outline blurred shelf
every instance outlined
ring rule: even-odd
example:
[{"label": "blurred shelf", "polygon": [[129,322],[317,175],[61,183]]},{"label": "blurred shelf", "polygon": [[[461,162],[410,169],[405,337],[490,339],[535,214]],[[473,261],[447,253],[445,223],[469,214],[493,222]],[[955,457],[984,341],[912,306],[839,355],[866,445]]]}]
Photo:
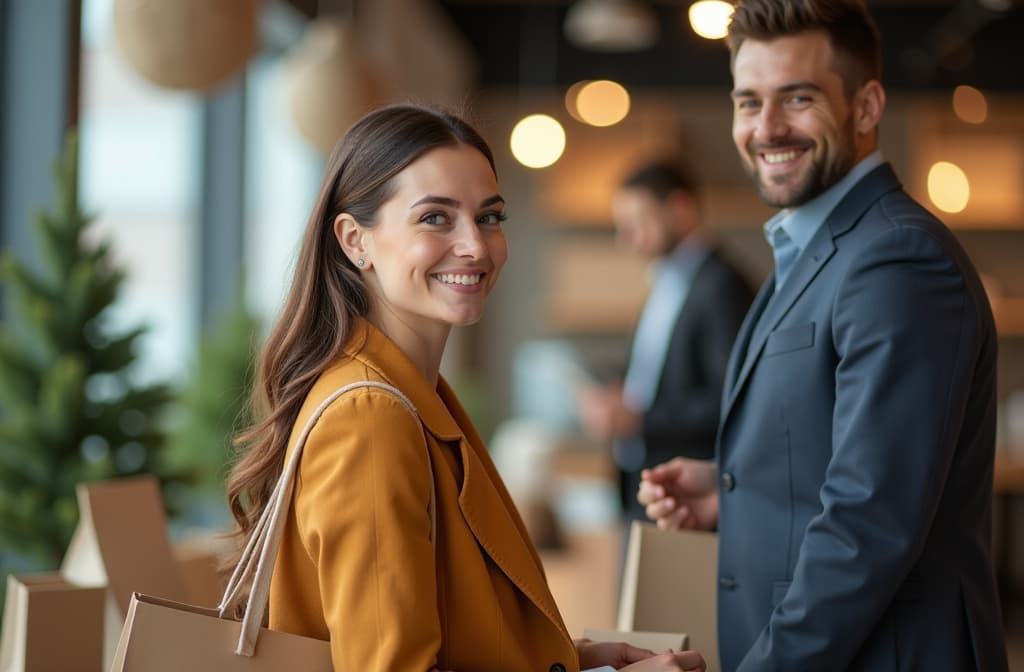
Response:
[{"label": "blurred shelf", "polygon": [[1017,494],[1024,493],[1024,460],[1019,457],[1013,457],[1003,454],[997,454],[995,463],[993,487],[994,494]]},{"label": "blurred shelf", "polygon": [[993,298],[991,301],[997,327],[998,334],[1002,337],[1019,337],[1024,336],[1024,297],[1010,297]]}]

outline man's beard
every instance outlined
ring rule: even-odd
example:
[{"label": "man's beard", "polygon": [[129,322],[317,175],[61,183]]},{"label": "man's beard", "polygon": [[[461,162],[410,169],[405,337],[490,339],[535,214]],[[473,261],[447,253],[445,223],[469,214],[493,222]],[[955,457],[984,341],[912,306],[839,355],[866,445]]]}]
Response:
[{"label": "man's beard", "polygon": [[[855,149],[852,114],[842,129],[842,137],[848,141],[838,146],[839,151],[830,162],[827,155],[813,160],[810,168],[802,180],[791,188],[788,193],[773,196],[761,178],[756,162],[748,171],[754,182],[760,197],[767,205],[779,208],[799,207],[822,193],[845,176],[854,165]],[[780,177],[776,185],[785,184],[786,177]],[[769,147],[758,147],[760,151]]]}]

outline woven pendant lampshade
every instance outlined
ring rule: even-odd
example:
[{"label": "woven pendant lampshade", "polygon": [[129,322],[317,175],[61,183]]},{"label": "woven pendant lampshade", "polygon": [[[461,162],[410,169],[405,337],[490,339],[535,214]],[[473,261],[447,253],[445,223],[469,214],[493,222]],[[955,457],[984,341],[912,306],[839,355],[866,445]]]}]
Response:
[{"label": "woven pendant lampshade", "polygon": [[564,32],[569,41],[579,48],[607,52],[624,52],[648,49],[658,40],[658,20],[653,10],[645,0],[576,0],[567,13],[564,25]]},{"label": "woven pendant lampshade", "polygon": [[469,98],[478,68],[473,48],[436,0],[372,0],[361,5],[360,20],[360,35],[369,36],[365,43],[367,58],[377,66],[380,77],[386,83],[391,99],[407,100],[458,108]]},{"label": "woven pendant lampshade", "polygon": [[208,91],[224,83],[244,69],[257,44],[260,0],[114,0],[114,33],[124,58],[142,77],[159,86],[176,89]]},{"label": "woven pendant lampshade", "polygon": [[302,136],[325,154],[329,153],[335,144],[351,125],[380,102],[381,94],[372,69],[364,58],[354,33],[347,22],[332,18],[322,18],[313,22],[303,40],[289,59],[290,80],[289,103],[293,119]]}]

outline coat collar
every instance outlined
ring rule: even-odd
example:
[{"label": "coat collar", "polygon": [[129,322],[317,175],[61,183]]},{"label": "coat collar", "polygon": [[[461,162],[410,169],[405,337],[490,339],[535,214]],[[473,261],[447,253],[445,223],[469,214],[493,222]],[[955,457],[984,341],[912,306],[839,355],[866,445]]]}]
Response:
[{"label": "coat collar", "polygon": [[442,389],[451,392],[445,380],[440,376],[437,388],[433,388],[417,367],[393,341],[364,318],[357,318],[353,325],[352,332],[344,349],[346,356],[372,370],[384,380],[401,390],[413,403],[428,430],[440,439],[448,441],[458,440],[463,433],[439,394]]},{"label": "coat collar", "polygon": [[736,346],[728,367],[726,395],[722,416],[722,424],[727,420],[736,400],[760,357],[768,337],[807,289],[813,280],[836,252],[836,240],[853,228],[867,210],[885,194],[900,188],[901,184],[889,164],[885,163],[870,172],[849,190],[832,211],[794,263],[785,282],[778,292],[774,292],[774,278],[770,275],[761,289],[736,339]]}]

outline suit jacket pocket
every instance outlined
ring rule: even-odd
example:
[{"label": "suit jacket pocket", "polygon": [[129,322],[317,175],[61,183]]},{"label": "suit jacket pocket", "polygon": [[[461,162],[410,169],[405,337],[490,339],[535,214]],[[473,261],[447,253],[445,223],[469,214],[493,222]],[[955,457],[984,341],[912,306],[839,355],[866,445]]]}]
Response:
[{"label": "suit jacket pocket", "polygon": [[770,334],[764,347],[763,357],[767,357],[810,347],[814,344],[815,322],[780,329]]}]

